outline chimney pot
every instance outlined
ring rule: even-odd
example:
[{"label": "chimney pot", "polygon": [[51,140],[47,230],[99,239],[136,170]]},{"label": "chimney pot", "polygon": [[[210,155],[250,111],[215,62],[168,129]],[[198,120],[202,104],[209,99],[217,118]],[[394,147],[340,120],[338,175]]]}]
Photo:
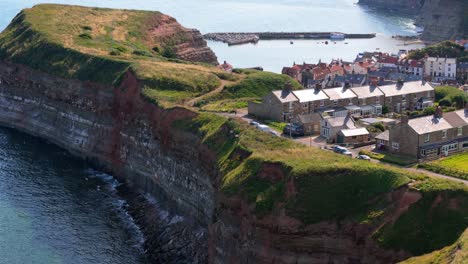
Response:
[{"label": "chimney pot", "polygon": [[409,116],[407,115],[402,115],[400,119],[401,123],[404,124],[408,124],[409,120]]}]

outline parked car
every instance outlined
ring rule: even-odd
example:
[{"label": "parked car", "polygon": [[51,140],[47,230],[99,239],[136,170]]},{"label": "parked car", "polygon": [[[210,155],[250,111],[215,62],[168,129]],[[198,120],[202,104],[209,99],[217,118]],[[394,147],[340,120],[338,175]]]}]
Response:
[{"label": "parked car", "polygon": [[363,160],[371,161],[371,158],[369,156],[365,155],[359,155],[355,158]]},{"label": "parked car", "polygon": [[352,152],[351,152],[347,150],[344,151],[340,153],[343,155],[345,155],[351,157],[353,156]]},{"label": "parked car", "polygon": [[249,124],[258,127],[256,126],[261,125],[257,122],[252,120],[252,121],[249,122]]},{"label": "parked car", "polygon": [[260,124],[259,123],[256,127],[260,130],[275,136],[281,136],[277,133],[279,132],[274,131],[273,129],[266,125]]},{"label": "parked car", "polygon": [[283,130],[284,135],[290,135],[294,137],[297,137],[304,136],[304,130],[303,126],[295,124],[287,124],[285,128]]},{"label": "parked car", "polygon": [[337,146],[333,146],[333,148],[332,148],[334,152],[338,153],[342,153],[343,152],[348,151],[348,149],[344,147],[339,146],[335,145]]}]

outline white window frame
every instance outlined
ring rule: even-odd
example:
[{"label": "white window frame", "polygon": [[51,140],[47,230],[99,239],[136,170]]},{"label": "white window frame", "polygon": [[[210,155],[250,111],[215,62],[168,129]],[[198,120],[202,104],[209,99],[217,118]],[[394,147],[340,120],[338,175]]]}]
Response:
[{"label": "white window frame", "polygon": [[392,149],[397,150],[399,150],[399,142],[392,142]]},{"label": "white window frame", "polygon": [[430,134],[428,133],[429,134],[425,134],[424,137],[424,143],[430,142]]},{"label": "white window frame", "polygon": [[447,138],[447,130],[442,130],[442,138]]},{"label": "white window frame", "polygon": [[462,136],[463,134],[463,127],[459,127],[457,131],[457,136]]},{"label": "white window frame", "polygon": [[325,100],[320,100],[320,106],[324,106],[325,104]]}]

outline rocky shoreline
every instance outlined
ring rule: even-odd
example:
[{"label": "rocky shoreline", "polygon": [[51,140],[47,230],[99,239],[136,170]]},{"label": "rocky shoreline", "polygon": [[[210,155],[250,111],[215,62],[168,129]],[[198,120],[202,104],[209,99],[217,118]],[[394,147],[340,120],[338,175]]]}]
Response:
[{"label": "rocky shoreline", "polygon": [[221,32],[217,33],[210,33],[203,35],[204,39],[209,40],[223,42],[229,45],[237,45],[249,43],[256,43],[260,40],[278,40],[285,39],[289,40],[298,39],[333,39],[333,35],[343,35],[344,39],[367,39],[376,37],[376,33],[360,34],[350,34],[334,32],[250,32],[252,33],[244,32]]}]

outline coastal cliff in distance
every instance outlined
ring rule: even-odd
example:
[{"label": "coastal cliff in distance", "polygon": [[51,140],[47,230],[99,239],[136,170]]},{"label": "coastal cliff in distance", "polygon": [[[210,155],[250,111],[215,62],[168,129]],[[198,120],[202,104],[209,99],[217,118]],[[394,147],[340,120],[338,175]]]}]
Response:
[{"label": "coastal cliff in distance", "polygon": [[[280,87],[295,81],[285,76],[242,69],[229,74],[210,64],[181,60],[184,50],[207,55],[199,61],[212,61],[206,46],[195,38],[187,38],[187,32],[170,18],[157,12],[121,10],[57,5],[40,5],[22,11],[0,35],[0,123],[50,141],[117,177],[135,195],[124,195],[129,201],[129,210],[145,236],[145,253],[151,263],[393,263],[440,249],[457,241],[468,225],[468,187],[462,184],[431,178],[399,169],[350,158],[299,144],[288,139],[261,132],[239,119],[200,111],[188,103],[194,98],[202,96],[231,84],[230,89],[250,95],[271,87]],[[155,28],[174,33],[169,35],[159,32]]]},{"label": "coastal cliff in distance", "polygon": [[378,8],[396,10],[406,14],[412,14],[416,15],[416,25],[424,29],[423,33],[421,35],[421,39],[429,42],[436,41],[440,41],[454,39],[468,38],[468,1],[462,0],[360,0],[358,4],[362,4]]}]

